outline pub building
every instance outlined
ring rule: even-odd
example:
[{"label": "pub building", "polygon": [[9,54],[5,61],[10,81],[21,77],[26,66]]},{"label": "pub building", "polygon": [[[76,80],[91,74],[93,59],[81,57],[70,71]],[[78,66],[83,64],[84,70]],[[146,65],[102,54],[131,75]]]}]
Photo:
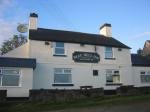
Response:
[{"label": "pub building", "polygon": [[118,87],[124,85],[132,85],[136,87],[150,86],[150,60],[136,54],[131,54],[131,48],[118,40],[112,36],[112,29],[111,24],[106,23],[100,27],[99,34],[95,34],[79,32],[59,30],[42,28],[38,28],[38,15],[34,13],[31,13],[29,19],[29,32],[28,39],[27,43],[3,55],[0,59],[0,90],[7,90],[7,97],[29,97],[29,90],[34,89],[79,89],[84,86],[95,88],[104,88],[104,90],[114,90]]}]

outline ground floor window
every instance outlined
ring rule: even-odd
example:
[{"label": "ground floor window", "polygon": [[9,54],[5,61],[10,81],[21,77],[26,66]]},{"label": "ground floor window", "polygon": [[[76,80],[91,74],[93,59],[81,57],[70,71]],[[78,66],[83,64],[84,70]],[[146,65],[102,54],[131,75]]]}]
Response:
[{"label": "ground floor window", "polygon": [[54,83],[72,83],[72,78],[71,69],[69,68],[55,68],[54,71]]},{"label": "ground floor window", "polygon": [[20,86],[20,70],[18,69],[6,69],[2,68],[4,69],[0,69],[0,86]]},{"label": "ground floor window", "polygon": [[141,82],[144,83],[150,83],[150,71],[145,72],[147,71],[142,71],[140,72],[141,76]]},{"label": "ground floor window", "polygon": [[106,70],[106,82],[107,84],[112,83],[120,83],[120,75],[118,70]]}]

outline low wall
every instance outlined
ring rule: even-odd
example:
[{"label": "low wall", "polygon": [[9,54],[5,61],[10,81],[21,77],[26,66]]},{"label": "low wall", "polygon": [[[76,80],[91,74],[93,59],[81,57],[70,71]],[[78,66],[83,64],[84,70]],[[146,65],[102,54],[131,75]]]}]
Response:
[{"label": "low wall", "polygon": [[88,89],[72,90],[56,90],[58,89],[54,90],[45,89],[37,90],[30,90],[30,94],[29,97],[30,101],[71,101],[75,100],[80,99],[91,97],[99,97],[104,95],[104,93],[103,88],[96,88],[92,89]]},{"label": "low wall", "polygon": [[117,95],[122,95],[120,96],[129,95],[139,95],[146,94],[150,94],[150,87],[135,87],[131,85],[132,86],[122,86],[118,88],[117,89],[116,91]]},{"label": "low wall", "polygon": [[7,94],[7,90],[0,90],[0,102],[2,102],[6,101]]}]

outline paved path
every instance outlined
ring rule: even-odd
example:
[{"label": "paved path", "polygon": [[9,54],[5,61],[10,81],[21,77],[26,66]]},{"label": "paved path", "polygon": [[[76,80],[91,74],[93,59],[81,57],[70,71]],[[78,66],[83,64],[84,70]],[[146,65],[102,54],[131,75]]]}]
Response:
[{"label": "paved path", "polygon": [[146,103],[141,103],[126,105],[125,105],[109,106],[111,107],[107,106],[103,107],[96,107],[82,108],[67,109],[62,110],[52,111],[47,111],[50,112],[150,112],[150,102],[144,102]]}]

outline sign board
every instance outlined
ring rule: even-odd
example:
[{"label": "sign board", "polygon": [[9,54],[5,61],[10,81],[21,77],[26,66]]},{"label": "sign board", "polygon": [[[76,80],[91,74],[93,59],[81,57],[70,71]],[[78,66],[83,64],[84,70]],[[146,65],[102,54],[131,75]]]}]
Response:
[{"label": "sign board", "polygon": [[100,57],[98,53],[86,52],[79,52],[77,51],[73,53],[72,57],[75,62],[88,63],[98,63],[100,61]]},{"label": "sign board", "polygon": [[19,24],[17,28],[17,31],[21,33],[26,33],[28,29],[28,28],[26,24]]}]

